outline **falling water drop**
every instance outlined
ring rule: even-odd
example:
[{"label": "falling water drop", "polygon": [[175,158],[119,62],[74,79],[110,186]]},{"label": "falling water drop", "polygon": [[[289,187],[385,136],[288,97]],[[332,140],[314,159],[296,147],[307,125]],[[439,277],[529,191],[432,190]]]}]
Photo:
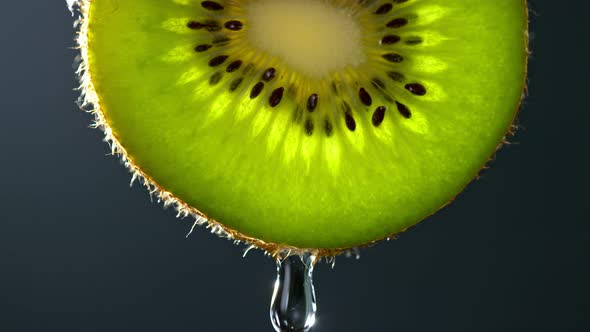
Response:
[{"label": "falling water drop", "polygon": [[314,288],[312,278],[313,269],[316,257],[313,255],[306,255],[302,256],[294,255],[277,260],[277,277],[274,288],[270,310],[271,321],[276,332],[309,332],[315,322],[316,305]]}]

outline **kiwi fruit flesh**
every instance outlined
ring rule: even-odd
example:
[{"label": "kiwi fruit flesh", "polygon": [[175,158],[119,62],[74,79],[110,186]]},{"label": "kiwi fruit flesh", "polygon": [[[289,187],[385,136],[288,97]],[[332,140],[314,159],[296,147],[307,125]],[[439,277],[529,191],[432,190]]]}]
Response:
[{"label": "kiwi fruit flesh", "polygon": [[128,166],[164,201],[233,238],[243,240],[274,253],[284,250],[306,250],[321,255],[368,244],[398,233],[419,222],[452,200],[478,173],[509,132],[524,89],[527,58],[527,8],[525,0],[379,0],[119,0],[81,0],[82,21],[79,39],[84,62],[81,69],[84,93],[114,150],[122,155]]}]

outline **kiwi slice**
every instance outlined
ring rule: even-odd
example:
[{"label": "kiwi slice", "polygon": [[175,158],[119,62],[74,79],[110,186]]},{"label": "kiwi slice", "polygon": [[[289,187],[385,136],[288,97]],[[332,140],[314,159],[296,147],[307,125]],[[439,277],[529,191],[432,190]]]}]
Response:
[{"label": "kiwi slice", "polygon": [[275,254],[285,250],[311,251],[320,256],[384,239],[409,228],[452,200],[477,174],[509,132],[524,89],[527,58],[527,9],[525,0],[379,0],[119,0],[85,0],[81,2],[82,20],[79,38],[83,60],[81,70],[85,101],[93,106],[98,126],[103,128],[115,151],[121,154],[132,172],[167,204],[175,205],[181,214],[191,215],[221,234],[250,243]]}]

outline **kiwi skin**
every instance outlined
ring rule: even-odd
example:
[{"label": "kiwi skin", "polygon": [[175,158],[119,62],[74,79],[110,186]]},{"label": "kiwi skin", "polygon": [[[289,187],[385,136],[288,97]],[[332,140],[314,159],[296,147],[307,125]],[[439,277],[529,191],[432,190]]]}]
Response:
[{"label": "kiwi skin", "polygon": [[[232,240],[236,243],[244,243],[253,248],[261,249],[273,257],[279,257],[290,254],[312,254],[319,258],[324,257],[333,257],[351,250],[351,248],[300,248],[279,243],[266,242],[246,235],[224,225],[191,206],[159,185],[137,165],[127,152],[107,122],[105,114],[102,110],[99,98],[94,86],[88,60],[88,20],[83,19],[87,16],[91,0],[77,0],[78,10],[81,14],[77,24],[77,35],[76,42],[81,54],[81,60],[77,72],[79,76],[81,93],[80,100],[81,108],[93,114],[94,120],[92,127],[102,130],[105,136],[104,140],[109,144],[112,154],[118,156],[132,175],[131,183],[137,180],[149,191],[150,195],[156,197],[157,201],[165,206],[173,206],[178,212],[177,216],[183,218],[190,216],[195,219],[193,228],[197,225],[203,225],[219,236]],[[514,134],[518,127],[514,123],[522,101],[526,94],[526,84],[528,56],[524,60],[524,73],[521,88],[521,99],[514,111],[512,123],[505,129],[506,135],[497,147],[495,151],[479,169],[484,169],[489,162],[494,158],[495,154],[504,144],[508,143],[508,138]],[[524,15],[526,24],[524,34],[524,48],[529,55],[528,20],[528,11],[525,0],[521,0],[525,9]],[[359,247],[370,246],[385,239],[394,238],[399,234],[407,230],[407,228],[383,238],[360,245]],[[471,176],[471,180],[464,184],[463,189],[473,180],[478,178],[479,171]],[[438,210],[451,203],[455,198],[455,196],[437,209]]]}]

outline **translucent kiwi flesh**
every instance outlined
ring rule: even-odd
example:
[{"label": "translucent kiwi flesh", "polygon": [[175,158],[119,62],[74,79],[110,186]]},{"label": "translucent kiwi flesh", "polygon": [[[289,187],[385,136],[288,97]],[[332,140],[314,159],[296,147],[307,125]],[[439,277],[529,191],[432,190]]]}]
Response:
[{"label": "translucent kiwi flesh", "polygon": [[526,5],[524,1],[430,0],[362,1],[344,0],[261,0],[239,1],[148,0],[128,1],[93,0],[83,2],[84,21],[80,39],[84,59],[84,86],[101,125],[133,171],[168,203],[231,236],[274,252],[286,249],[312,250],[322,255],[373,242],[403,231],[450,201],[475,176],[501,142],[511,124],[523,90],[526,71]]}]

